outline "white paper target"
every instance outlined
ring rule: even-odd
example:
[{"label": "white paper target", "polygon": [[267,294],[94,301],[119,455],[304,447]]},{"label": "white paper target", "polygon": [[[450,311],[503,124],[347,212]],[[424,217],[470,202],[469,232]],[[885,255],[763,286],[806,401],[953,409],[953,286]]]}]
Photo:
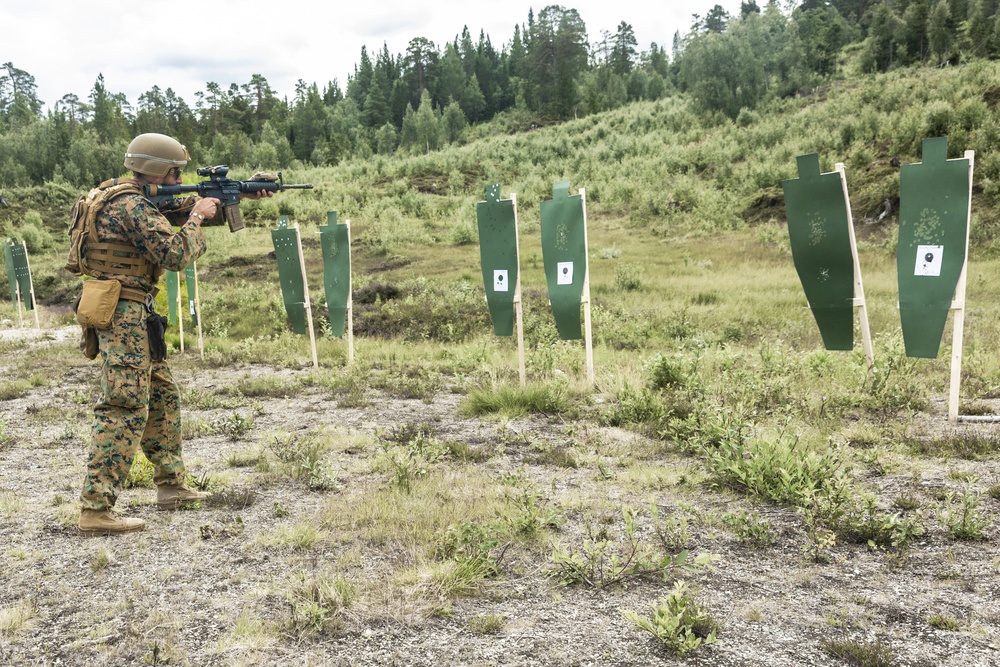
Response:
[{"label": "white paper target", "polygon": [[509,291],[509,277],[508,270],[504,269],[500,269],[498,270],[494,270],[494,291],[499,292],[505,292]]},{"label": "white paper target", "polygon": [[573,282],[573,271],[574,269],[573,262],[557,262],[557,285],[571,285]]},{"label": "white paper target", "polygon": [[915,276],[931,276],[936,277],[941,275],[943,249],[943,245],[919,245],[917,248],[915,270]]}]

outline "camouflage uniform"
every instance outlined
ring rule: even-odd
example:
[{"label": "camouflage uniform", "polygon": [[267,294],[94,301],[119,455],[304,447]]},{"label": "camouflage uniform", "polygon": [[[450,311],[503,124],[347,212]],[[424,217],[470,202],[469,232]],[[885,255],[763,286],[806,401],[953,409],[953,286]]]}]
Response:
[{"label": "camouflage uniform", "polygon": [[[94,408],[95,418],[85,480],[81,496],[82,509],[105,510],[114,506],[132,465],[138,446],[153,464],[155,484],[182,484],[186,475],[182,457],[179,391],[166,361],[151,361],[146,326],[147,313],[143,304],[132,300],[120,299],[109,329],[98,331],[102,363],[102,394]],[[181,271],[205,252],[207,242],[199,225],[186,219],[176,233],[168,220],[149,200],[137,194],[126,194],[112,200],[97,217],[95,224],[99,241],[133,246],[143,258],[155,267],[147,277],[108,274],[96,276],[118,279],[125,287],[151,294],[163,269]],[[170,217],[185,217],[196,197],[173,204]]]}]

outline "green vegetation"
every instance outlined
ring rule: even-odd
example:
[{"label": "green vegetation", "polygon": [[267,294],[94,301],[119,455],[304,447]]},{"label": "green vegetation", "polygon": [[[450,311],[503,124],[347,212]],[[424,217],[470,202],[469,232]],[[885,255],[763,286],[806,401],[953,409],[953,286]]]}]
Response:
[{"label": "green vegetation", "polygon": [[826,640],[822,643],[824,651],[830,655],[845,660],[847,664],[859,667],[890,667],[896,663],[894,654],[890,647],[880,641],[868,641],[844,638]]},{"label": "green vegetation", "polygon": [[651,605],[653,610],[650,617],[644,617],[632,611],[623,611],[623,616],[634,624],[636,628],[649,633],[661,641],[667,650],[680,657],[704,644],[709,645],[716,642],[717,627],[712,619],[691,596],[691,592],[685,582],[677,581],[669,595],[663,600]]},{"label": "green vegetation", "polygon": [[939,630],[951,632],[958,631],[961,627],[960,621],[946,614],[940,613],[934,613],[929,617],[928,622],[931,626]]}]

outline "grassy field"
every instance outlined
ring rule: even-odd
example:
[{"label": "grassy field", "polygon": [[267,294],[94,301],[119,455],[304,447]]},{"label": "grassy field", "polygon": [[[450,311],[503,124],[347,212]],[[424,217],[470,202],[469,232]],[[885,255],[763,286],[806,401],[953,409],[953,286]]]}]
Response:
[{"label": "grassy field", "polygon": [[[182,383],[186,445],[194,482],[217,492],[206,508],[165,518],[151,509],[148,468],[138,465],[124,503],[151,524],[138,540],[80,541],[71,529],[98,372],[62,335],[77,282],[62,269],[67,190],[8,192],[3,228],[28,239],[44,330],[41,340],[16,334],[13,304],[0,300],[0,458],[6,590],[0,601],[0,658],[25,664],[248,664],[282,660],[297,664],[491,664],[646,664],[677,659],[686,664],[987,665],[996,659],[1000,628],[994,602],[1000,568],[992,546],[1000,495],[997,432],[990,425],[949,425],[945,416],[952,326],[935,361],[904,356],[896,304],[895,217],[869,223],[887,198],[898,212],[898,164],[919,161],[919,139],[946,132],[954,155],[977,150],[962,391],[963,414],[996,414],[1000,407],[1000,295],[996,208],[1000,127],[989,91],[1000,89],[997,67],[982,64],[927,73],[898,73],[833,87],[824,94],[741,115],[735,122],[693,116],[681,98],[645,104],[549,128],[484,138],[437,153],[285,173],[287,181],[313,182],[317,189],[244,204],[247,230],[209,229],[209,251],[198,261],[206,359],[199,359],[187,324],[186,352],[171,361]],[[792,265],[779,184],[794,174],[796,154],[819,151],[824,171],[846,162],[876,355],[870,374],[862,352],[825,352]],[[539,205],[559,179],[586,189],[596,377],[588,386],[581,343],[559,340],[547,306],[539,237]],[[474,211],[486,185],[496,182],[518,197],[528,387],[519,388],[514,340],[492,336],[480,273]],[[318,230],[330,209],[352,220],[356,359],[347,365],[345,341],[325,335]],[[280,214],[300,224],[319,337],[319,371],[313,371],[307,338],[287,331],[269,231]],[[83,592],[95,586],[113,592],[89,612]]]}]

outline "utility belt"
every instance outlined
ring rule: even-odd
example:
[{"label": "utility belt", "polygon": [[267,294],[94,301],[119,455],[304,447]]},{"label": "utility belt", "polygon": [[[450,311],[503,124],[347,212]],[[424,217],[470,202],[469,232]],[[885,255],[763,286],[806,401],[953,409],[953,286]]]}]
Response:
[{"label": "utility belt", "polygon": [[85,281],[81,294],[74,303],[74,310],[83,330],[81,348],[86,356],[91,359],[95,359],[99,351],[97,330],[109,329],[120,298],[144,304],[148,314],[146,321],[150,352],[153,361],[163,361],[166,357],[165,334],[167,318],[157,314],[154,307],[155,288],[149,293],[136,289],[123,286],[118,280],[98,278]]}]

